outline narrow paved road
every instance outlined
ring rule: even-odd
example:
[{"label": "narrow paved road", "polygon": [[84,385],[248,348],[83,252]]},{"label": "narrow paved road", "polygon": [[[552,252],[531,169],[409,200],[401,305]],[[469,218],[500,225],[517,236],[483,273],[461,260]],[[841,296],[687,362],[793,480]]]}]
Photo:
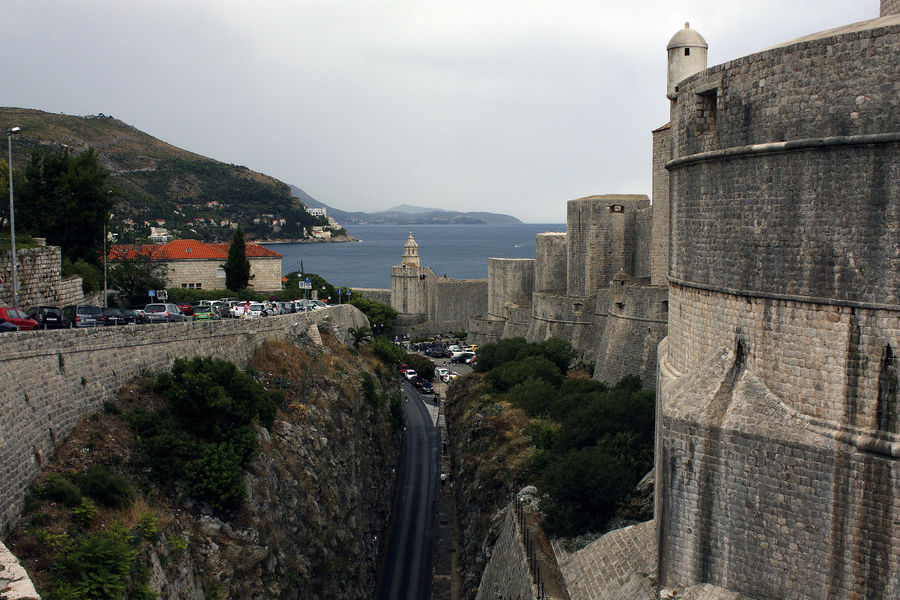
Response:
[{"label": "narrow paved road", "polygon": [[434,508],[438,463],[437,440],[433,423],[418,393],[412,385],[404,383],[406,419],[403,459],[399,481],[400,486],[379,593],[378,600],[426,600],[430,597],[432,570],[432,547],[434,536]]}]

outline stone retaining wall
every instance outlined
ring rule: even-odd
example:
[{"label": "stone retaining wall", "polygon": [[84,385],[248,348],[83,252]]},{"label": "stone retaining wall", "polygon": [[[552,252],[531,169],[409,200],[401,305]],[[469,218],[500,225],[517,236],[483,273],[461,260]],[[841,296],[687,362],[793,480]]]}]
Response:
[{"label": "stone retaining wall", "polygon": [[475,600],[531,600],[535,598],[531,576],[514,509],[510,505],[505,509],[506,515],[499,536],[494,546],[492,555],[482,577]]},{"label": "stone retaining wall", "polygon": [[[81,277],[61,278],[61,257],[60,248],[56,246],[41,246],[33,248],[17,249],[17,277],[19,285],[19,307],[45,305],[61,307],[83,301],[82,282]],[[0,305],[11,306],[13,301],[12,284],[12,266],[8,252],[0,254],[0,277],[4,281],[0,288]]]},{"label": "stone retaining wall", "polygon": [[271,339],[295,339],[305,334],[311,322],[332,327],[341,338],[347,339],[346,328],[369,325],[364,315],[349,304],[320,311],[258,319],[230,319],[216,321],[76,330],[59,330],[24,332],[0,336],[0,409],[0,471],[3,475],[3,484],[0,488],[0,534],[4,534],[20,513],[27,490],[55,448],[81,420],[99,410],[104,400],[110,398],[120,386],[142,373],[155,373],[170,367],[174,359],[202,355],[226,359],[243,366],[262,342]]}]

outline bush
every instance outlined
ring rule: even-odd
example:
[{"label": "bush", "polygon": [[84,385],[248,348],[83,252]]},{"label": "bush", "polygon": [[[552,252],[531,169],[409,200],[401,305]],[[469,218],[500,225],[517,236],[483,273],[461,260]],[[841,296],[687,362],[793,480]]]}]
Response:
[{"label": "bush", "polygon": [[398,392],[391,395],[390,404],[390,413],[395,425],[399,428],[402,427],[405,420],[405,410],[402,397]]},{"label": "bush", "polygon": [[369,345],[375,355],[378,359],[394,368],[398,367],[406,358],[406,352],[401,347],[384,337],[376,337]]},{"label": "bush", "polygon": [[257,450],[257,437],[252,425],[255,421],[270,427],[275,415],[276,405],[274,397],[251,376],[225,361],[199,357],[189,361],[176,360],[170,373],[162,373],[157,377],[155,389],[169,400],[166,407],[154,413],[136,411],[128,417],[129,424],[139,435],[136,460],[150,468],[162,482],[174,482],[183,478],[190,496],[208,503],[218,511],[229,511],[239,506],[245,495],[245,487],[241,478],[242,470],[253,458]]},{"label": "bush", "polygon": [[201,456],[185,465],[185,476],[189,493],[192,497],[208,503],[215,509],[224,512],[238,507],[245,498],[246,488],[241,476],[243,463],[238,450],[230,443],[212,443],[205,447]]},{"label": "bush", "polygon": [[118,600],[123,598],[127,585],[127,577],[131,569],[134,553],[127,539],[112,533],[88,534],[78,540],[70,552],[61,552],[56,556],[55,567],[57,574],[57,581],[47,600]]},{"label": "bush", "polygon": [[434,375],[435,363],[427,357],[417,354],[407,354],[405,358],[405,363],[411,368],[415,370],[417,375],[430,382],[434,380]]},{"label": "bush", "polygon": [[124,507],[131,503],[132,495],[128,481],[124,476],[103,466],[97,465],[89,468],[78,477],[79,486],[84,494],[94,499],[104,506],[112,508]]},{"label": "bush", "polygon": [[541,379],[551,384],[555,387],[559,387],[562,377],[557,366],[546,358],[542,356],[531,356],[519,361],[507,362],[493,369],[488,375],[488,381],[498,390],[505,391],[529,379]]},{"label": "bush", "polygon": [[82,496],[79,490],[68,474],[66,475],[49,475],[40,490],[40,495],[49,500],[61,503],[69,507],[75,507],[80,505]]},{"label": "bush", "polygon": [[83,260],[79,259],[73,263],[70,259],[64,258],[61,265],[61,273],[63,277],[78,276],[82,277],[82,288],[85,293],[91,293],[96,292],[102,289],[103,277],[103,272],[98,267]]}]

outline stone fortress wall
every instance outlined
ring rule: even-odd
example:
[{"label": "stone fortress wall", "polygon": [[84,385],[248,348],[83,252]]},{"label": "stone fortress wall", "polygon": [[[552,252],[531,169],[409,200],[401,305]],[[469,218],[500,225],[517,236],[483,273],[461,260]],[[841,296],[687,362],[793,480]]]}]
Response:
[{"label": "stone fortress wall", "polygon": [[482,314],[487,310],[488,279],[459,280],[436,276],[430,267],[421,267],[418,246],[411,234],[405,245],[401,264],[392,267],[391,276],[390,305],[399,313],[394,325],[395,332],[401,335],[407,334],[414,336],[466,330],[468,318],[474,314]]},{"label": "stone fortress wall", "polygon": [[900,204],[900,2],[882,2],[882,18],[814,35],[704,70],[678,83],[671,107],[671,158],[667,164],[670,182],[671,247],[668,339],[660,346],[656,462],[656,509],[659,582],[665,588],[709,583],[755,598],[895,598],[900,596],[900,428],[896,350],[900,344],[900,283],[897,278]]},{"label": "stone fortress wall", "polygon": [[321,311],[256,319],[242,319],[74,330],[56,330],[25,332],[0,336],[0,361],[5,366],[0,371],[0,471],[3,475],[3,484],[0,488],[0,534],[5,533],[20,513],[27,490],[55,449],[81,420],[98,411],[120,386],[143,373],[156,373],[170,367],[174,359],[198,356],[213,356],[245,365],[260,344],[269,339],[296,339],[306,333],[312,324],[325,322],[346,339],[346,328],[367,325],[366,317],[353,306],[341,305]]},{"label": "stone fortress wall", "polygon": [[568,340],[587,363],[595,363],[594,378],[612,385],[627,374],[639,376],[647,387],[654,387],[656,378],[656,346],[665,335],[668,287],[652,282],[651,273],[656,263],[666,259],[668,229],[656,224],[656,208],[644,195],[598,195],[567,202],[567,233],[540,233],[536,238],[536,259],[490,259],[488,266],[488,313],[469,318],[469,339],[474,343],[487,343],[514,336],[524,337],[530,341],[542,341],[553,336]]},{"label": "stone fortress wall", "polygon": [[[61,307],[83,301],[82,281],[80,277],[61,278],[61,252],[59,247],[42,245],[34,248],[17,248],[17,276],[19,287],[19,307],[46,305]],[[10,252],[0,254],[0,278],[4,282],[0,286],[0,303],[4,306],[13,306],[12,279],[12,266],[9,256]]]}]

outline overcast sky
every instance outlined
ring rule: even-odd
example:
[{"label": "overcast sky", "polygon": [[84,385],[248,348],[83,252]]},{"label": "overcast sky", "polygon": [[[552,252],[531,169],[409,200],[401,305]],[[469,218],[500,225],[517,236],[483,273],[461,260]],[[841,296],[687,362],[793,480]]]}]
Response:
[{"label": "overcast sky", "polygon": [[666,43],[687,21],[708,40],[711,66],[805,34],[879,16],[879,0],[729,0],[663,1],[549,0],[288,0],[282,1],[104,0],[10,0],[4,3],[0,69],[3,105],[80,115],[106,113],[176,146],[229,163],[240,164],[298,186],[317,199],[341,210],[379,211],[402,203],[467,211],[480,210],[512,214],[527,222],[564,223],[566,200],[602,193],[650,193],[650,131],[667,122]]}]

